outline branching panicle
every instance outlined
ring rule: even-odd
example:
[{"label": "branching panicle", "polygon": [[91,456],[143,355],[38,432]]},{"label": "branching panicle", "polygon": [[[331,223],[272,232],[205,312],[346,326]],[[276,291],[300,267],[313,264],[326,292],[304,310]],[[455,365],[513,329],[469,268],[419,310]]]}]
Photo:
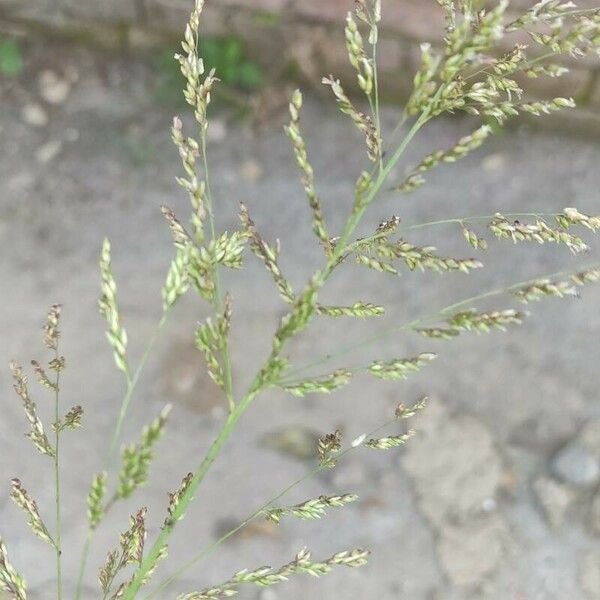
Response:
[{"label": "branching panicle", "polygon": [[27,491],[22,485],[20,479],[14,478],[11,482],[12,488],[11,497],[16,504],[24,511],[27,516],[29,525],[33,533],[55,548],[55,542],[48,530],[41,517],[39,511],[37,504],[30,496]]},{"label": "branching panicle", "polygon": [[[338,233],[329,231],[300,125],[302,93],[294,91],[289,106],[290,120],[285,131],[291,142],[312,216],[312,228],[325,253],[324,262],[296,292],[279,267],[280,245],[263,240],[243,203],[240,208],[241,231],[217,231],[207,156],[208,110],[219,73],[207,71],[199,52],[199,29],[204,0],[195,0],[176,59],[184,79],[184,98],[192,108],[197,126],[195,137],[184,134],[183,120],[175,116],[170,133],[182,163],[183,175],[176,180],[189,196],[191,216],[181,221],[170,208],[162,207],[176,249],[163,284],[160,329],[174,304],[191,288],[211,305],[211,313],[196,329],[195,344],[204,353],[210,376],[224,392],[230,411],[202,461],[169,496],[166,518],[150,547],[146,549],[146,508],[133,515],[115,550],[109,552],[99,577],[104,600],[134,600],[167,552],[169,539],[243,415],[258,396],[273,386],[299,397],[312,393],[329,393],[349,384],[359,370],[383,380],[403,380],[433,361],[437,354],[425,352],[413,357],[372,361],[365,367],[339,368],[319,377],[297,377],[299,373],[347,352],[341,350],[305,367],[293,368],[288,345],[316,319],[383,316],[384,307],[368,301],[321,303],[321,292],[332,276],[353,260],[376,271],[397,275],[404,270],[460,271],[466,273],[484,266],[478,259],[439,256],[433,246],[418,246],[405,239],[400,217],[394,216],[376,226],[364,223],[367,211],[387,188],[410,142],[429,121],[441,115],[462,111],[477,120],[472,130],[449,149],[428,154],[395,189],[409,193],[425,183],[425,174],[439,165],[453,163],[479,148],[499,125],[520,114],[540,116],[575,106],[571,97],[530,97],[527,78],[558,77],[566,72],[559,56],[580,57],[600,50],[600,11],[574,9],[574,3],[564,0],[542,0],[516,18],[507,19],[507,0],[483,9],[480,1],[438,0],[446,21],[446,35],[440,46],[421,45],[421,65],[414,78],[414,87],[396,131],[409,121],[404,138],[396,143],[392,134],[384,152],[377,66],[377,47],[381,9],[381,0],[355,0],[354,11],[347,15],[345,30],[346,49],[359,86],[369,103],[363,108],[353,102],[338,79],[326,76],[322,82],[331,88],[339,108],[365,137],[368,165],[361,167],[348,213]],[[87,501],[89,529],[75,600],[81,600],[85,561],[92,536],[111,506],[147,482],[155,445],[163,434],[170,406],[142,431],[140,442],[125,447],[116,490],[108,495],[109,473],[130,402],[156,335],[145,351],[137,369],[131,371],[127,356],[127,336],[119,311],[109,240],[103,242],[100,260],[102,295],[99,302],[117,367],[126,377],[127,388],[103,472],[94,476]],[[289,310],[280,316],[268,354],[244,393],[236,395],[229,346],[232,312],[232,297],[221,285],[220,270],[242,268],[245,245],[262,261]],[[521,324],[527,313],[515,310],[479,310],[480,301],[501,293],[526,304],[547,297],[575,296],[583,285],[600,281],[600,268],[581,268],[573,274],[556,273],[470,298],[365,340],[367,344],[399,331],[415,331],[429,339],[452,339],[466,332],[483,333]],[[58,600],[62,600],[59,433],[80,426],[83,410],[78,404],[62,416],[59,407],[59,379],[66,362],[58,353],[60,305],[52,306],[44,327],[44,343],[55,354],[46,368],[32,361],[36,378],[55,395],[54,445],[50,444],[20,366],[11,363],[15,386],[32,429],[28,435],[41,453],[54,457],[56,529],[51,536],[36,505],[17,478],[12,481],[12,498],[26,513],[33,532],[54,547],[57,558]],[[286,515],[311,520],[357,500],[355,494],[323,495],[292,506],[280,505],[279,498],[310,476],[332,467],[352,449],[388,450],[404,445],[415,433],[412,429],[381,437],[382,428],[413,417],[425,407],[426,397],[409,406],[398,404],[393,419],[370,432],[361,434],[343,450],[340,430],[321,437],[317,442],[318,465],[209,547],[211,551],[253,519],[263,517],[278,524]],[[486,250],[487,242],[470,228],[472,223],[486,223],[497,239],[562,244],[577,254],[589,248],[579,234],[600,231],[600,219],[567,207],[560,213],[545,215],[527,213],[441,220],[413,225],[405,230],[443,224],[459,225],[466,241],[475,250]],[[367,562],[367,550],[342,551],[323,561],[313,561],[308,550],[301,550],[293,560],[279,568],[264,567],[240,571],[221,585],[179,596],[179,600],[212,600],[234,596],[244,583],[270,587],[296,574],[324,575],[338,565],[357,567]],[[26,599],[26,583],[10,564],[0,538],[0,588],[18,600]],[[518,38],[507,38],[516,31],[531,39],[531,49]],[[529,224],[513,218],[518,216],[534,220]],[[179,574],[196,562],[195,558],[179,570]],[[374,233],[358,238],[363,228]],[[163,582],[151,597],[166,587]]]},{"label": "branching panicle", "polygon": [[27,379],[21,368],[16,362],[12,362],[10,366],[13,376],[14,382],[14,389],[22,401],[26,416],[31,426],[31,431],[26,435],[41,453],[53,457],[55,453],[54,449],[51,445],[45,432],[44,427],[38,415],[36,404],[30,397],[27,383]]},{"label": "branching panicle", "polygon": [[227,598],[236,594],[239,586],[243,584],[254,584],[264,588],[286,581],[294,574],[307,574],[317,577],[327,574],[336,566],[357,567],[363,566],[367,561],[369,553],[363,550],[356,550],[340,552],[321,562],[313,562],[309,551],[304,549],[297,555],[293,561],[275,570],[270,567],[263,567],[251,571],[245,570],[239,572],[228,581],[218,586],[206,589],[200,592],[195,592],[178,596],[176,600],[207,600]]}]

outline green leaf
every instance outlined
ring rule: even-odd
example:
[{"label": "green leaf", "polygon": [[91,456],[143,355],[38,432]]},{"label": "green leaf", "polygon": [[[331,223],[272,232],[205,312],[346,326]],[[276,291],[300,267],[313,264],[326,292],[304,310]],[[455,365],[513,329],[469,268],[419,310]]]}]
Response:
[{"label": "green leaf", "polygon": [[0,40],[0,74],[9,77],[15,77],[21,73],[24,67],[24,63],[21,51],[15,40]]}]

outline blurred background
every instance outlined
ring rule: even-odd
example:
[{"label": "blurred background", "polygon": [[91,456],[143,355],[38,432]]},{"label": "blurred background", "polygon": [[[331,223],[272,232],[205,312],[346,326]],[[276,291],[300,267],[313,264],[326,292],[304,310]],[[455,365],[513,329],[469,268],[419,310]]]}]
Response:
[{"label": "blurred background", "polygon": [[[587,287],[580,298],[537,303],[522,328],[442,342],[391,331],[404,323],[474,295],[542,275],[599,262],[597,244],[585,257],[573,257],[565,248],[520,246],[491,241],[482,269],[471,275],[406,273],[396,279],[346,264],[325,292],[327,303],[377,302],[388,309],[382,320],[320,322],[293,344],[290,356],[298,367],[357,343],[375,330],[389,335],[309,373],[429,350],[441,354],[435,364],[402,383],[377,383],[363,377],[334,395],[299,399],[275,391],[257,400],[212,470],[184,523],[172,538],[169,561],[155,575],[158,582],[312,467],[316,438],[339,427],[349,440],[387,420],[400,400],[409,405],[426,393],[431,403],[413,425],[419,435],[400,451],[351,453],[336,469],[307,481],[281,501],[285,506],[325,493],[358,493],[360,501],[317,522],[285,521],[279,528],[257,520],[188,571],[159,599],[221,582],[240,569],[287,562],[306,545],[320,558],[349,547],[369,547],[374,554],[367,568],[335,572],[319,581],[302,578],[267,590],[243,589],[239,597],[260,600],[323,598],[441,600],[579,600],[600,598],[600,408],[599,398],[600,288]],[[0,403],[0,529],[14,564],[29,578],[32,600],[52,599],[53,562],[47,548],[33,537],[8,497],[9,479],[18,475],[46,513],[51,510],[53,492],[50,468],[21,435],[27,429],[19,400],[12,392],[8,361],[45,358],[40,329],[50,304],[63,303],[62,352],[67,358],[63,403],[85,407],[85,428],[65,436],[65,562],[71,587],[85,531],[85,499],[92,474],[99,469],[124,391],[97,311],[99,249],[104,236],[112,239],[114,271],[134,365],[160,318],[160,288],[173,253],[170,234],[158,207],[164,203],[187,215],[187,198],[174,181],[182,168],[168,131],[174,113],[193,126],[179,92],[181,80],[172,56],[192,2],[173,0],[0,0],[0,332]],[[223,81],[215,94],[210,135],[210,160],[219,227],[236,229],[238,202],[245,202],[265,239],[281,239],[281,267],[297,289],[323,260],[310,228],[310,215],[289,144],[282,131],[290,92],[298,83],[307,95],[302,125],[327,218],[334,232],[342,225],[363,160],[362,140],[317,83],[329,71],[352,81],[344,48],[343,19],[351,0],[212,0],[204,13],[202,53]],[[575,96],[581,107],[556,117],[517,122],[460,163],[433,171],[426,186],[409,196],[386,195],[370,211],[362,234],[396,213],[406,224],[497,212],[555,212],[572,205],[589,214],[600,214],[599,59],[584,59],[560,80],[532,81],[532,96]],[[149,505],[152,537],[163,519],[167,495],[200,460],[225,415],[225,406],[193,344],[193,330],[208,310],[191,293],[176,306],[137,390],[124,436],[130,441],[167,401],[175,408],[148,486],[129,503],[117,507],[97,535],[88,570],[86,598],[98,598],[96,572],[130,513],[142,503]],[[418,42],[441,40],[444,25],[435,1],[384,0],[384,30],[380,50],[385,132],[395,128],[418,58]],[[237,389],[242,391],[268,351],[271,335],[285,309],[263,267],[248,253],[245,269],[224,279],[235,300],[232,340]],[[475,126],[467,117],[432,122],[410,147],[393,180],[398,180],[427,153],[451,146]],[[414,231],[408,241],[436,246],[444,256],[473,256],[457,225]],[[497,298],[476,306],[499,310],[513,305],[509,298]],[[41,413],[49,414],[50,399],[32,384]],[[532,4],[515,0],[513,9]]]}]

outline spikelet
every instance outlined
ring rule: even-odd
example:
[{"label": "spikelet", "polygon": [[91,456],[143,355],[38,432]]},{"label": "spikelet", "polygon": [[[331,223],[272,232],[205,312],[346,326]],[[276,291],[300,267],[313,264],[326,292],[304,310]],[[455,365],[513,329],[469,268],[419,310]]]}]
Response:
[{"label": "spikelet", "polygon": [[214,324],[211,317],[197,327],[195,339],[197,348],[202,351],[205,357],[209,374],[212,379],[221,389],[225,391],[225,375],[219,357],[225,350],[230,328],[232,307],[231,303],[231,299],[228,295],[224,304],[224,312]]},{"label": "spikelet", "polygon": [[108,340],[113,349],[114,359],[118,369],[128,375],[129,369],[126,356],[127,338],[126,332],[122,325],[117,303],[116,290],[117,292],[116,284],[112,273],[111,262],[111,246],[108,239],[104,239],[100,259],[100,267],[102,282],[101,288],[102,295],[99,301],[100,312],[105,318],[108,325],[108,329],[106,333]]},{"label": "spikelet", "polygon": [[[169,497],[168,516],[165,521],[165,526],[167,527],[172,525],[174,521],[176,512],[179,506],[181,498],[187,491],[193,479],[193,473],[188,473],[182,480],[180,487],[174,492],[169,492],[168,497]],[[179,517],[179,520],[183,517]]]},{"label": "spikelet", "polygon": [[50,380],[45,371],[37,361],[33,360],[32,359],[31,364],[34,370],[34,372],[39,383],[44,387],[52,391],[57,391],[57,387],[56,383]]},{"label": "spikelet", "polygon": [[37,408],[35,403],[30,397],[27,384],[27,379],[19,365],[15,362],[11,362],[10,366],[14,380],[14,388],[22,401],[26,416],[31,426],[31,431],[26,435],[34,444],[41,453],[53,457],[55,453],[48,439],[41,421],[37,413]]},{"label": "spikelet", "polygon": [[29,495],[27,491],[23,487],[19,479],[15,478],[11,481],[12,488],[11,497],[13,500],[26,514],[28,518],[28,523],[33,533],[52,546],[56,548],[55,542],[50,534],[41,517],[36,503]]},{"label": "spikelet", "polygon": [[116,496],[123,499],[129,497],[137,489],[147,482],[150,464],[153,458],[153,447],[162,436],[172,405],[167,405],[153,422],[143,429],[139,443],[123,447],[122,455],[122,464]]},{"label": "spikelet", "polygon": [[563,228],[566,229],[574,225],[580,225],[594,232],[600,229],[600,216],[591,216],[581,213],[575,208],[565,208],[564,213],[556,216],[557,223]]},{"label": "spikelet", "polygon": [[70,409],[62,419],[57,422],[52,424],[52,428],[57,432],[61,432],[66,429],[74,430],[80,427],[82,423],[83,413],[83,409],[80,405],[76,405]]},{"label": "spikelet", "polygon": [[282,298],[288,303],[293,304],[295,300],[295,295],[290,285],[283,275],[279,267],[277,260],[279,252],[278,248],[274,248],[268,245],[262,238],[258,232],[254,223],[250,217],[247,208],[244,204],[240,204],[240,218],[245,231],[250,239],[250,247],[252,251],[264,264],[267,270],[270,272]]},{"label": "spikelet", "polygon": [[168,206],[161,206],[161,211],[167,222],[171,231],[175,247],[184,249],[189,245],[193,245],[192,239],[173,211]]},{"label": "spikelet", "polygon": [[305,380],[289,384],[281,385],[282,389],[295,396],[302,397],[308,394],[315,393],[331,393],[341,387],[348,384],[352,376],[351,372],[345,369],[340,369],[328,375],[317,378]]},{"label": "spikelet", "polygon": [[472,133],[460,139],[457,144],[447,151],[439,151],[429,155],[423,159],[421,163],[409,174],[404,182],[395,188],[398,191],[407,193],[412,191],[424,183],[425,181],[421,174],[430,170],[442,163],[452,163],[463,158],[472,151],[480,147],[492,132],[492,128],[488,125],[483,125]]},{"label": "spikelet", "polygon": [[582,286],[591,283],[596,283],[600,281],[600,267],[596,267],[581,271],[571,276],[571,280],[578,285]]},{"label": "spikelet", "polygon": [[476,249],[481,250],[487,250],[488,245],[486,240],[480,237],[474,232],[463,226],[463,233],[464,237],[470,246]]},{"label": "spikelet", "polygon": [[423,111],[431,100],[437,87],[437,83],[433,80],[441,58],[434,56],[431,50],[431,44],[427,43],[420,44],[421,60],[421,65],[414,78],[413,83],[413,91],[407,103],[406,110],[409,115],[414,115]]},{"label": "spikelet", "polygon": [[464,311],[458,312],[446,320],[447,327],[425,328],[417,328],[414,330],[425,337],[437,339],[450,339],[457,336],[462,332],[467,331],[473,331],[477,333],[487,333],[494,330],[506,331],[508,325],[520,325],[527,315],[526,313],[510,309],[498,311],[478,312],[474,309]]},{"label": "spikelet", "polygon": [[186,246],[183,248],[178,248],[175,256],[170,265],[165,283],[162,289],[163,307],[165,311],[172,307],[179,298],[186,293],[189,287],[188,267],[189,259],[189,252]]},{"label": "spikelet", "polygon": [[367,369],[376,377],[386,380],[391,380],[406,379],[410,374],[418,371],[424,366],[436,358],[438,356],[433,353],[422,353],[416,357],[408,359],[398,359],[391,361],[374,361]]},{"label": "spikelet", "polygon": [[200,146],[198,142],[192,138],[184,138],[182,120],[175,116],[171,130],[173,143],[177,146],[187,178],[177,178],[177,182],[188,194],[192,209],[191,225],[196,241],[200,244],[204,239],[204,222],[207,216],[206,199],[206,186],[205,182],[199,179],[196,170],[196,163],[200,154]]},{"label": "spikelet", "polygon": [[372,60],[368,58],[364,49],[364,42],[361,34],[351,12],[348,12],[346,20],[345,35],[347,51],[350,63],[357,73],[357,78],[359,86],[366,95],[369,98],[373,92],[374,78],[374,70]]},{"label": "spikelet", "polygon": [[60,319],[61,305],[55,303],[51,308],[47,316],[46,322],[43,328],[44,334],[44,342],[47,347],[53,350],[57,351],[60,332],[58,328]]},{"label": "spikelet", "polygon": [[449,257],[443,257],[435,254],[436,247],[430,246],[422,247],[416,246],[402,239],[395,242],[382,241],[374,245],[374,251],[381,257],[390,260],[401,259],[411,271],[417,269],[422,271],[431,270],[436,272],[459,271],[468,274],[471,270],[482,268],[483,264],[479,260],[473,259],[457,259]]},{"label": "spikelet", "polygon": [[411,418],[419,412],[424,409],[428,401],[428,397],[426,396],[422,398],[411,407],[406,407],[404,404],[400,403],[397,407],[395,411],[395,417],[398,419],[406,419]]},{"label": "spikelet", "polygon": [[273,356],[278,356],[285,342],[295,335],[304,330],[310,321],[316,310],[316,300],[318,287],[317,282],[314,276],[310,282],[300,294],[296,298],[292,311],[281,318],[279,326],[274,336],[272,344],[272,352]]},{"label": "spikelet", "polygon": [[515,243],[522,241],[532,241],[541,244],[548,242],[566,245],[575,254],[587,251],[588,247],[581,238],[561,229],[553,229],[543,220],[538,218],[534,224],[523,224],[517,221],[512,223],[505,217],[501,214],[497,213],[489,224],[489,228],[496,237],[500,239],[511,239]]},{"label": "spikelet", "polygon": [[240,269],[242,266],[242,260],[246,236],[240,232],[235,231],[231,234],[225,233],[210,242],[206,249],[201,249],[202,258],[207,264],[211,264],[213,267],[220,264],[232,269]]},{"label": "spikelet", "polygon": [[341,450],[341,443],[342,435],[340,430],[337,430],[333,433],[327,434],[318,440],[317,451],[321,466],[330,468],[336,465],[335,455]]},{"label": "spikelet", "polygon": [[143,558],[144,544],[146,537],[145,516],[146,518],[147,508],[141,508],[136,514],[130,517],[130,525],[129,529],[121,534],[119,548],[108,553],[107,558],[103,567],[99,572],[99,580],[102,591],[105,593],[105,597],[111,587],[114,580],[118,573],[129,564],[141,564]]},{"label": "spikelet", "polygon": [[576,105],[573,98],[566,98],[559,97],[546,101],[539,101],[520,104],[519,107],[521,111],[537,116],[541,116],[543,114],[548,114],[567,108],[574,108]]},{"label": "spikelet", "polygon": [[103,504],[107,489],[107,478],[108,476],[106,472],[101,472],[93,477],[92,483],[90,489],[87,500],[87,514],[90,527],[91,530],[95,530],[104,517],[105,509]]},{"label": "spikelet", "polygon": [[362,318],[384,315],[385,310],[383,307],[359,301],[350,306],[328,306],[318,305],[317,308],[318,313],[324,315],[332,317],[339,317],[346,316]]},{"label": "spikelet", "polygon": [[378,272],[384,272],[389,273],[395,275],[399,275],[398,270],[389,263],[379,259],[374,258],[370,256],[362,254],[356,254],[356,262],[359,264],[367,267]]},{"label": "spikelet", "polygon": [[374,162],[379,160],[381,152],[381,140],[371,117],[356,109],[345,93],[339,81],[335,79],[331,75],[322,79],[323,84],[330,86],[335,96],[341,111],[349,116],[359,130],[365,135],[368,154],[369,159]]},{"label": "spikelet", "polygon": [[582,286],[590,283],[594,283],[600,281],[600,269],[596,268],[576,273],[570,276],[568,280],[558,281],[553,281],[549,279],[540,279],[512,291],[512,293],[521,303],[528,303],[534,301],[538,301],[546,297],[552,296],[562,298],[566,296],[579,297],[578,286]]},{"label": "spikelet", "polygon": [[266,519],[278,525],[284,516],[293,516],[300,519],[308,520],[321,519],[326,513],[327,509],[331,508],[342,507],[357,500],[358,496],[351,494],[346,494],[338,496],[327,496],[323,495],[318,498],[308,500],[302,503],[289,507],[273,508],[265,509],[264,514]]},{"label": "spikelet", "polygon": [[550,21],[562,17],[565,11],[575,8],[575,4],[571,1],[553,0],[541,0],[528,9],[525,14],[507,25],[507,31],[515,31],[531,25]]},{"label": "spikelet", "polygon": [[314,173],[313,169],[309,161],[305,142],[300,131],[300,112],[302,105],[302,95],[300,90],[296,90],[293,95],[289,107],[290,117],[291,117],[289,125],[285,127],[285,132],[292,143],[297,164],[300,169],[302,176],[302,183],[309,202],[313,215],[313,230],[315,234],[325,248],[329,249],[329,234],[323,217],[320,198],[318,197],[315,186]]},{"label": "spikelet", "polygon": [[375,439],[371,439],[363,444],[364,446],[373,449],[385,450],[397,447],[403,445],[417,433],[413,430],[409,430],[407,433],[396,436],[391,436]]},{"label": "spikelet", "polygon": [[27,586],[25,580],[14,568],[9,561],[6,548],[2,538],[0,538],[0,589],[10,595],[13,600],[26,600],[27,596]]}]

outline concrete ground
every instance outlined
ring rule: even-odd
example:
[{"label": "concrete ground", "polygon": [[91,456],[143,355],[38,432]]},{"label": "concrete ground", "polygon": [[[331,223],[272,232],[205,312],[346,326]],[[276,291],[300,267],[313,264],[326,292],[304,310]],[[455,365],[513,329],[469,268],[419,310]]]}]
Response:
[{"label": "concrete ground", "polygon": [[[390,328],[470,296],[544,274],[598,262],[598,248],[592,239],[591,255],[576,259],[564,248],[518,246],[493,241],[483,258],[486,268],[471,275],[405,273],[397,279],[347,265],[333,279],[324,297],[330,304],[372,300],[387,307],[387,317],[362,323],[321,321],[292,346],[291,358],[300,366],[382,330],[386,338],[320,367],[363,364],[373,359],[411,356],[420,351],[440,352],[435,364],[403,383],[378,383],[364,376],[336,395],[299,399],[276,391],[261,397],[244,417],[172,540],[169,561],[156,573],[156,583],[309,469],[312,463],[302,458],[316,437],[340,427],[349,440],[387,420],[399,399],[409,404],[425,393],[433,400],[414,425],[419,434],[403,449],[381,453],[364,450],[351,453],[335,470],[305,482],[281,502],[289,505],[323,493],[354,492],[360,501],[317,522],[285,521],[278,529],[257,521],[191,569],[160,599],[221,582],[239,569],[285,562],[306,545],[320,558],[352,546],[374,551],[368,567],[337,571],[319,581],[300,577],[269,590],[243,589],[241,599],[305,598],[447,600],[578,600],[600,598],[600,416],[598,358],[600,288],[585,288],[581,300],[549,300],[532,306],[531,318],[508,334],[468,335],[451,342],[429,341],[408,333],[389,334]],[[104,235],[112,239],[115,274],[133,362],[139,358],[160,314],[160,288],[173,251],[167,227],[157,207],[165,203],[184,216],[187,200],[173,181],[181,169],[168,133],[174,107],[157,101],[157,74],[141,61],[103,58],[76,47],[36,46],[22,81],[1,83],[0,144],[0,277],[2,293],[0,364],[45,357],[39,330],[50,303],[64,304],[62,349],[68,363],[63,385],[65,407],[83,404],[86,427],[64,437],[65,570],[71,587],[85,528],[85,497],[92,474],[100,468],[123,391],[123,382],[114,368],[97,308],[99,248]],[[428,185],[410,197],[386,196],[369,211],[364,233],[395,213],[406,223],[502,212],[554,212],[568,205],[598,215],[600,145],[594,140],[576,140],[522,128],[493,138],[481,152],[432,174]],[[151,540],[165,515],[166,495],[200,461],[225,414],[218,392],[204,373],[203,360],[193,345],[193,329],[208,309],[191,294],[176,307],[137,390],[124,435],[128,441],[169,401],[175,409],[147,488],[115,510],[98,533],[91,557],[86,598],[99,598],[95,574],[131,511],[148,504]],[[288,143],[281,131],[282,115],[273,111],[258,131],[219,112],[212,128],[211,158],[219,226],[234,229],[238,202],[245,201],[266,239],[281,238],[281,266],[297,288],[323,259],[310,231],[310,218]],[[0,530],[15,565],[27,575],[34,599],[52,599],[53,561],[48,548],[31,536],[21,515],[8,498],[9,478],[18,475],[51,520],[53,478],[46,458],[36,455],[24,437],[25,420],[6,367],[0,373],[2,416],[0,423]],[[338,231],[363,162],[361,143],[349,122],[329,103],[310,98],[302,120],[330,228]],[[225,284],[234,296],[233,357],[237,389],[241,391],[266,354],[272,332],[285,308],[262,266],[249,254],[245,271],[226,274]],[[432,123],[411,146],[395,179],[427,153],[450,145],[472,126],[459,118]],[[409,240],[436,245],[443,254],[471,256],[458,227],[447,226],[405,234]],[[32,383],[40,411],[48,417],[51,400]],[[501,297],[479,306],[505,309],[511,298]],[[385,127],[393,128],[397,111],[385,110]]]}]

